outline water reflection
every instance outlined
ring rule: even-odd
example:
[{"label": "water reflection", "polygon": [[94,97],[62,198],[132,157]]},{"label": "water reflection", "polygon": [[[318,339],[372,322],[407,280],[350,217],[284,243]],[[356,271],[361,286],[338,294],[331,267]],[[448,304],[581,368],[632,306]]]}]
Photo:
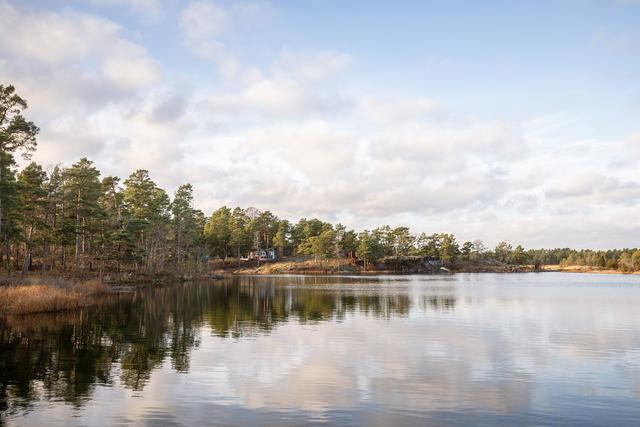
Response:
[{"label": "water reflection", "polygon": [[[96,384],[113,384],[114,363],[118,365],[119,383],[134,390],[141,390],[150,377],[150,373],[168,358],[176,372],[188,372],[190,352],[199,345],[199,330],[204,324],[218,337],[240,338],[271,330],[279,323],[292,318],[302,323],[344,318],[347,313],[356,311],[386,318],[395,315],[404,315],[409,311],[410,296],[400,293],[379,294],[370,292],[370,288],[348,286],[362,282],[356,279],[327,279],[326,284],[341,283],[341,289],[316,287],[317,279],[311,280],[309,286],[299,287],[300,278],[241,278],[220,283],[185,284],[107,296],[100,306],[71,313],[4,318],[0,322],[0,409],[5,410],[28,406],[31,401],[43,399],[61,400],[80,406],[90,395]],[[440,303],[437,297],[431,297],[428,303],[437,308]]]},{"label": "water reflection", "polygon": [[640,297],[640,280],[632,278],[599,278],[557,275],[357,278],[315,277],[238,278],[214,283],[188,284],[109,295],[98,307],[77,312],[43,316],[11,317],[0,320],[0,403],[5,422],[16,423],[96,424],[99,419],[111,424],[143,423],[197,425],[215,419],[224,424],[295,424],[319,422],[378,425],[427,423],[520,424],[537,423],[626,424],[640,416],[640,319],[635,315]]}]

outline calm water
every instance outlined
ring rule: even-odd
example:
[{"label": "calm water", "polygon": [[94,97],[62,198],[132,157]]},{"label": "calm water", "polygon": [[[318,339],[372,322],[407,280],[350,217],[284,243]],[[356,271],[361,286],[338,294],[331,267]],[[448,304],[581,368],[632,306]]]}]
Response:
[{"label": "calm water", "polygon": [[0,320],[0,410],[7,425],[298,425],[302,424],[379,425],[638,425],[640,421],[640,277],[544,273],[513,275],[393,276],[376,278],[296,277],[246,277],[210,284],[189,284],[110,295],[100,307],[82,312]]}]

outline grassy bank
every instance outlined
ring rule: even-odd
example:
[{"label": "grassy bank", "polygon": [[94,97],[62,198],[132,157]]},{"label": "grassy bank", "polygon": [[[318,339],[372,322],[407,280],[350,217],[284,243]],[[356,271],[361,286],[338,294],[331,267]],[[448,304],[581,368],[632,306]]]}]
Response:
[{"label": "grassy bank", "polygon": [[233,274],[257,274],[261,275],[282,274],[306,274],[310,275],[331,274],[360,274],[360,268],[351,260],[297,260],[293,261],[284,261],[264,263],[259,266],[245,266],[232,268]]},{"label": "grassy bank", "polygon": [[108,287],[97,281],[79,282],[73,282],[61,279],[49,278],[23,280],[19,279],[5,278],[0,289],[0,314],[25,314],[53,312],[71,310],[90,305],[95,302],[95,297],[107,291]]},{"label": "grassy bank", "polygon": [[311,259],[301,260],[287,260],[263,263],[259,266],[255,265],[233,266],[218,270],[219,273],[230,273],[244,275],[300,274],[304,275],[341,274],[353,275],[362,274],[440,274],[449,272],[496,273],[510,273],[535,271],[534,266],[524,265],[520,266],[491,263],[468,263],[458,262],[451,265],[447,265],[447,269],[441,269],[439,265],[427,265],[410,257],[403,257],[401,263],[390,258],[386,261],[369,266],[367,271],[353,259],[343,259],[315,260]]},{"label": "grassy bank", "polygon": [[244,275],[298,274],[303,275],[338,274],[356,275],[361,274],[422,274],[445,273],[449,271],[455,273],[514,273],[537,272],[560,272],[606,274],[640,274],[640,272],[626,273],[619,270],[575,265],[570,266],[552,265],[543,265],[537,267],[533,265],[511,265],[494,262],[475,263],[471,262],[458,262],[446,265],[447,271],[436,267],[428,271],[422,268],[411,268],[411,265],[395,266],[390,263],[373,265],[366,271],[354,260],[350,259],[334,260],[318,260],[308,259],[306,260],[286,260],[274,262],[267,262],[260,265],[229,266],[223,269],[218,270],[219,273],[230,273]]},{"label": "grassy bank", "polygon": [[546,265],[542,267],[543,271],[553,271],[558,272],[579,273],[604,274],[625,274],[640,275],[640,271],[632,272],[624,272],[619,270],[613,269],[609,269],[601,267],[596,267],[576,265],[569,265],[565,266],[559,265]]}]

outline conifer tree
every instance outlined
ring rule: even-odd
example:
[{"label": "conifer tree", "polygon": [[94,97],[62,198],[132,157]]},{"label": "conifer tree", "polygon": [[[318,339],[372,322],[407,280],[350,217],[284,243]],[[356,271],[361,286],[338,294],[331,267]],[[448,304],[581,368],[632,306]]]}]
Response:
[{"label": "conifer tree", "polygon": [[[34,123],[25,119],[22,113],[27,107],[27,102],[16,93],[13,85],[0,85],[0,188],[6,192],[4,197],[0,197],[0,236],[4,236],[4,242],[8,248],[9,243],[8,236],[16,230],[2,231],[3,226],[11,227],[7,219],[9,215],[4,212],[13,207],[6,204],[15,190],[11,188],[14,175],[10,170],[14,165],[13,153],[20,152],[27,159],[36,146],[36,139],[39,129]],[[3,183],[6,179],[7,184]]]},{"label": "conifer tree", "polygon": [[29,271],[32,260],[32,254],[33,246],[39,241],[38,234],[43,235],[43,228],[46,227],[45,215],[47,191],[45,185],[47,177],[46,173],[39,164],[32,162],[21,171],[18,176],[18,186],[21,208],[20,222],[23,235],[22,236],[25,248],[22,273],[25,274]]},{"label": "conifer tree", "polygon": [[81,259],[83,255],[88,254],[91,249],[90,241],[92,236],[90,232],[94,230],[96,218],[100,215],[101,211],[98,202],[101,192],[101,187],[99,179],[100,172],[94,167],[93,162],[83,157],[63,172],[63,193],[65,209],[66,221],[74,224],[75,249],[74,254],[74,270],[79,271],[81,267]]}]

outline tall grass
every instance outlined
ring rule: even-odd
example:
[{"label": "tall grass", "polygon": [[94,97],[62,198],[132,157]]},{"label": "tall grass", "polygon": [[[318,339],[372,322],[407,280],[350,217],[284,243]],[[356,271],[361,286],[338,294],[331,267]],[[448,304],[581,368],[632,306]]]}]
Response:
[{"label": "tall grass", "polygon": [[88,282],[77,284],[57,281],[53,283],[24,283],[0,286],[0,313],[15,314],[41,313],[71,310],[90,304],[94,296],[106,291],[107,287],[98,282]]}]

